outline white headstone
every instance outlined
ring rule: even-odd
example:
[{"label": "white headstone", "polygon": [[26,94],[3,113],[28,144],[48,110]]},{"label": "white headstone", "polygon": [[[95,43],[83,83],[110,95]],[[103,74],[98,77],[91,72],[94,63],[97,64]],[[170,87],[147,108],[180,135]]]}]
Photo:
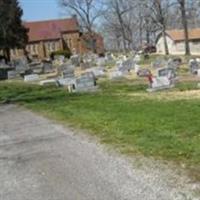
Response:
[{"label": "white headstone", "polygon": [[197,74],[200,78],[200,69],[197,70]]},{"label": "white headstone", "polygon": [[159,88],[167,86],[171,86],[169,85],[171,84],[169,79],[166,77],[155,77],[157,78],[153,78],[152,88]]},{"label": "white headstone", "polygon": [[59,85],[63,86],[67,86],[71,85],[75,83],[75,78],[62,78],[58,80],[59,84]]},{"label": "white headstone", "polygon": [[8,79],[15,79],[18,75],[16,71],[12,70],[13,71],[9,71],[7,72],[8,76]]},{"label": "white headstone", "polygon": [[116,70],[116,71],[111,72],[109,76],[111,80],[112,79],[115,79],[123,77],[123,73],[120,71]]},{"label": "white headstone", "polygon": [[140,55],[136,55],[134,59],[135,62],[138,63],[141,61],[141,56]]},{"label": "white headstone", "polygon": [[91,68],[86,70],[86,72],[92,72],[93,73],[95,77],[101,77],[105,75],[104,69],[101,67],[94,67],[96,68]]},{"label": "white headstone", "polygon": [[134,70],[135,68],[135,73],[139,73],[138,72],[140,69],[140,65],[136,64],[135,65]]},{"label": "white headstone", "polygon": [[38,81],[39,80],[39,76],[36,74],[30,74],[32,75],[28,75],[24,76],[24,81],[27,82]]}]

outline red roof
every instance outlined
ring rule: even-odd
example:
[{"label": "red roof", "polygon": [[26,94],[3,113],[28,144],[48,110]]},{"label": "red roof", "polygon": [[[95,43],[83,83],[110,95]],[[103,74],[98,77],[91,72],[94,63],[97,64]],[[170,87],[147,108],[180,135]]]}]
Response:
[{"label": "red roof", "polygon": [[29,29],[29,33],[28,34],[29,38],[29,42],[33,42],[45,40],[52,40],[61,38],[61,33],[64,32],[75,32],[79,31],[79,25],[77,19],[73,18],[71,18],[69,19],[50,20],[46,21],[28,22],[26,22],[24,23],[25,27]]},{"label": "red roof", "polygon": [[[182,30],[169,30],[165,32],[175,41],[182,41],[186,38],[184,36],[184,31]],[[189,40],[193,40],[200,39],[200,28],[197,28],[193,29],[189,29],[188,34],[189,32]]]}]

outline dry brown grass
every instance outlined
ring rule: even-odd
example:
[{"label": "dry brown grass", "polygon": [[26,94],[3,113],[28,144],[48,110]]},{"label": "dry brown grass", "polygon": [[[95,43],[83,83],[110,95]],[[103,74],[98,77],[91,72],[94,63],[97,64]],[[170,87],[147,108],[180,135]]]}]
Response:
[{"label": "dry brown grass", "polygon": [[126,94],[127,96],[132,97],[141,97],[141,99],[157,100],[162,101],[168,101],[183,100],[200,99],[200,90],[192,90],[188,91],[166,91],[162,92],[148,93],[132,93]]}]

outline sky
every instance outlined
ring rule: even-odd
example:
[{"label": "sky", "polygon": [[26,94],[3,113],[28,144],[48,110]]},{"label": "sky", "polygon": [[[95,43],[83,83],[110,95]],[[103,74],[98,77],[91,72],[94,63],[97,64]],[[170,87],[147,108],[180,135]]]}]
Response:
[{"label": "sky", "polygon": [[23,10],[24,11],[23,20],[28,21],[35,21],[42,20],[55,19],[64,17],[68,16],[66,14],[64,15],[62,10],[59,6],[58,4],[58,0],[19,0],[21,7]]}]

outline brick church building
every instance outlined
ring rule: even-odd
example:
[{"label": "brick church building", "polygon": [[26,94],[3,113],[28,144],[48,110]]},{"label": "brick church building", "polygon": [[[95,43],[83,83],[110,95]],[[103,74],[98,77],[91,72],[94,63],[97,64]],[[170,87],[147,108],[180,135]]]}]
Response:
[{"label": "brick church building", "polygon": [[[88,52],[92,50],[91,47],[91,40],[87,33],[82,33],[80,30],[79,24],[76,18],[74,17],[67,19],[51,20],[45,21],[29,22],[25,22],[24,25],[28,30],[29,41],[26,47],[26,51],[27,51],[29,55],[43,59],[44,58],[49,57],[51,53],[59,50],[63,50],[67,46],[71,51],[76,53],[83,54]],[[99,54],[104,52],[104,45],[103,38],[100,34],[94,33],[96,52]],[[11,50],[11,58],[15,58],[19,57],[23,55],[23,50],[13,49],[15,50]]]}]

